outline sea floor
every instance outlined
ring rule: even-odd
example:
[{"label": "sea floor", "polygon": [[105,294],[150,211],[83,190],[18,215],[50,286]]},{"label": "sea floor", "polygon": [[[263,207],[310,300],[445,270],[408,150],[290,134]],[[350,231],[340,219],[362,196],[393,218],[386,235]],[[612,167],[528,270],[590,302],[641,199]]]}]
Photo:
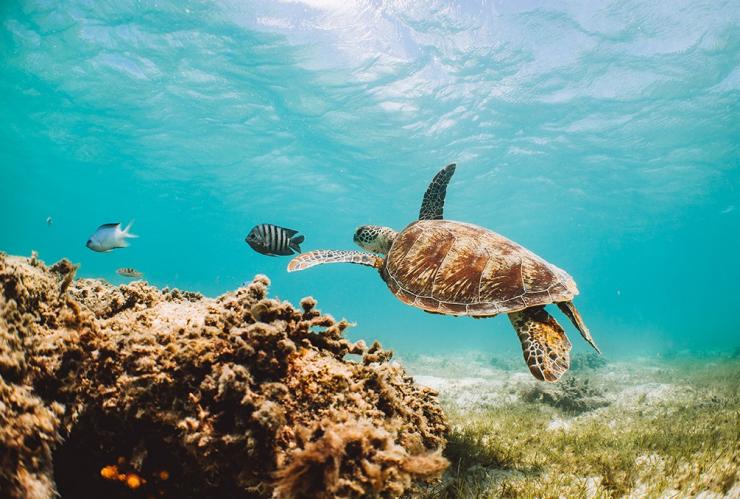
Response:
[{"label": "sea floor", "polygon": [[575,354],[570,372],[558,384],[545,384],[534,380],[523,366],[514,365],[514,361],[472,351],[451,357],[409,356],[400,359],[418,383],[437,389],[453,430],[445,453],[452,463],[442,482],[420,491],[416,496],[448,498],[489,497],[703,497],[740,497],[740,357],[726,356],[651,358],[612,362],[593,354]]}]

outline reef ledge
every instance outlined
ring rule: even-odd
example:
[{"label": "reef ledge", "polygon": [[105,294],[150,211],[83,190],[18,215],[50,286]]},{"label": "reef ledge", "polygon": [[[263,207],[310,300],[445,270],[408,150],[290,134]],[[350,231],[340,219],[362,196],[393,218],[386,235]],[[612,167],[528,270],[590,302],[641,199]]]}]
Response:
[{"label": "reef ledge", "polygon": [[433,390],[419,386],[377,343],[368,348],[362,341],[353,343],[342,336],[349,324],[320,313],[313,298],[303,298],[299,308],[267,297],[268,278],[259,274],[246,286],[212,299],[196,293],[154,288],[141,280],[117,287],[100,280],[74,278],[76,267],[64,259],[48,267],[35,256],[28,258],[0,254],[0,490],[4,496],[29,498],[72,497],[394,497],[413,492],[416,483],[438,479],[449,463],[442,455],[448,424]]}]

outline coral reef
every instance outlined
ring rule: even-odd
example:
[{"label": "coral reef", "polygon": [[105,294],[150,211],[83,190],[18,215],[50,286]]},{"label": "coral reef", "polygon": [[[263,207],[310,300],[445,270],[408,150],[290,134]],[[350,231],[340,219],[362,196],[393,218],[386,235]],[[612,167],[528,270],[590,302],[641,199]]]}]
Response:
[{"label": "coral reef", "polygon": [[11,497],[129,497],[134,491],[144,496],[251,497],[319,497],[396,496],[406,493],[416,482],[438,478],[449,463],[442,455],[447,423],[432,389],[419,387],[379,344],[352,343],[342,336],[349,324],[319,313],[312,298],[303,299],[298,310],[288,303],[267,298],[268,278],[258,275],[251,284],[213,299],[176,290],[159,290],[140,281],[116,287],[102,281],[73,278],[76,268],[65,260],[48,268],[34,256],[29,259],[0,254],[0,491]]}]

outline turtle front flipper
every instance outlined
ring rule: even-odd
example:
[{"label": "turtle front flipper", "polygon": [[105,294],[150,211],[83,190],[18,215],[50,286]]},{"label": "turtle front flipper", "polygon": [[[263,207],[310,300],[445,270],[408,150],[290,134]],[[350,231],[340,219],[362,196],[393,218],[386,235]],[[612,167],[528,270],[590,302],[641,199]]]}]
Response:
[{"label": "turtle front flipper", "polygon": [[601,354],[600,350],[593,339],[587,326],[586,326],[579,313],[572,301],[560,302],[557,304],[560,309],[570,320],[579,331],[583,338],[595,349],[597,353]]},{"label": "turtle front flipper", "polygon": [[530,308],[509,314],[510,321],[514,327],[521,342],[524,356],[531,373],[539,380],[551,382],[557,381],[569,368],[569,352],[571,348],[571,344],[561,327],[553,317],[542,306]]},{"label": "turtle front flipper", "polygon": [[419,215],[419,220],[438,220],[443,218],[443,211],[447,185],[455,171],[456,165],[457,164],[453,163],[448,165],[436,174],[425,193]]},{"label": "turtle front flipper", "polygon": [[316,250],[310,252],[304,253],[292,259],[289,263],[287,268],[288,272],[300,271],[318,265],[328,263],[350,263],[364,265],[379,268],[383,265],[383,259],[375,255],[370,253],[348,250]]}]

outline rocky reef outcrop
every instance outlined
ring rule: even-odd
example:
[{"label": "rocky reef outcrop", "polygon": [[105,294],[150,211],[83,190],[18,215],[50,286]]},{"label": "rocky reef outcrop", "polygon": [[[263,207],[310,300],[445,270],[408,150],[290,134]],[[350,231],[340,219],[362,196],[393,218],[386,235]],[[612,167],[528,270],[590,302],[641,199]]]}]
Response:
[{"label": "rocky reef outcrop", "polygon": [[438,478],[448,464],[441,454],[447,424],[433,391],[418,386],[379,344],[351,343],[342,334],[349,324],[320,313],[313,298],[302,299],[299,308],[267,297],[269,279],[258,275],[251,284],[213,299],[194,293],[154,288],[141,281],[116,287],[100,280],[74,279],[76,267],[64,259],[49,268],[38,259],[0,255],[0,492],[10,497],[47,498],[59,493],[63,497],[394,497],[408,492],[417,481]]}]

